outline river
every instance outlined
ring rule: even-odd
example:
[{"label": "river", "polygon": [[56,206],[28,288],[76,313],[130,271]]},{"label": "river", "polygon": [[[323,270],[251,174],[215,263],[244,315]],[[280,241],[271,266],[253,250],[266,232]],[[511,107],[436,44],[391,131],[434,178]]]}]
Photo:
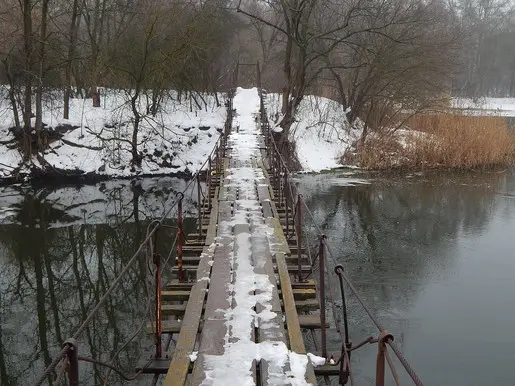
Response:
[{"label": "river", "polygon": [[[301,177],[298,183],[317,223],[322,227],[337,263],[343,264],[363,298],[385,328],[390,331],[425,384],[465,386],[480,385],[514,385],[512,367],[515,362],[513,326],[515,322],[515,174],[511,172],[487,173],[430,173],[391,178],[369,177],[365,179],[346,173]],[[355,345],[370,335],[377,336],[376,331],[354,297],[349,296],[351,339]],[[373,384],[376,346],[367,345],[353,354],[353,362],[359,384]],[[306,224],[305,228],[313,241],[318,231]],[[403,385],[410,384],[403,375]],[[404,373],[397,363],[397,372]]]},{"label": "river", "polygon": [[[386,328],[392,332],[396,341],[427,385],[513,385],[511,367],[515,360],[511,326],[515,324],[515,257],[515,174],[511,172],[474,173],[433,173],[384,178],[373,175],[361,176],[341,172],[328,174],[298,176],[296,181],[317,222],[325,233],[334,256],[329,264],[342,263],[366,302]],[[58,350],[60,343],[74,332],[105,290],[125,265],[144,236],[150,220],[162,216],[186,183],[174,178],[149,178],[133,184],[129,181],[109,181],[95,185],[41,188],[23,185],[0,188],[0,385],[31,385]],[[129,374],[142,354],[148,356],[151,343],[139,329],[148,319],[146,290],[149,280],[146,261],[138,261],[80,339],[80,354],[109,361],[121,346],[136,333],[137,337],[121,350],[115,363]],[[352,355],[357,385],[373,385],[376,345],[366,345]],[[351,337],[354,344],[376,332],[354,297],[348,296]],[[81,364],[82,384],[101,385],[105,371],[98,366]],[[186,230],[194,230],[195,194],[186,194]],[[160,253],[167,254],[173,240],[172,230],[160,237]],[[305,223],[305,232],[313,245],[318,232],[311,224]],[[171,212],[165,223],[174,226],[176,220]],[[334,336],[330,336],[330,349],[338,349]],[[108,385],[122,384],[113,374]],[[149,384],[149,378],[144,379],[133,384]]]},{"label": "river", "polygon": [[[0,385],[5,386],[32,385],[59,350],[62,341],[72,336],[95,305],[129,261],[146,235],[146,230],[151,220],[162,217],[176,199],[176,193],[185,189],[186,183],[182,180],[171,178],[146,178],[135,183],[125,180],[104,182],[96,185],[41,188],[21,185],[0,188]],[[109,362],[112,358],[116,358],[114,364],[130,376],[138,361],[149,356],[152,342],[146,337],[146,325],[149,320],[149,292],[152,297],[151,278],[148,273],[148,262],[141,258],[134,263],[117,288],[79,338],[79,355]],[[103,385],[105,373],[103,367],[81,362],[81,385]],[[194,230],[195,192],[188,190],[184,202],[186,232]],[[169,256],[176,230],[164,228],[158,235],[158,252],[163,256]],[[177,225],[174,211],[162,222],[169,226]],[[117,376],[111,374],[108,385],[121,384]],[[149,378],[143,378],[130,384],[149,385]]]}]

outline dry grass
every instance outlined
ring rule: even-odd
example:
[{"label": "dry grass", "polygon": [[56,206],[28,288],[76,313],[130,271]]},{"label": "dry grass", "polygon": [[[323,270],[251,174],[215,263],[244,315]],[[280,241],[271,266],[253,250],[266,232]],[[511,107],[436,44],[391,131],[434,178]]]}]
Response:
[{"label": "dry grass", "polygon": [[406,123],[408,127],[419,132],[407,131],[398,132],[394,135],[374,135],[368,139],[360,154],[361,167],[375,169],[410,168],[435,168],[439,167],[448,168],[460,168],[467,169],[512,164],[515,154],[515,136],[508,126],[506,120],[501,117],[488,117],[468,116],[452,114],[436,114],[432,115],[420,115],[410,118]]}]

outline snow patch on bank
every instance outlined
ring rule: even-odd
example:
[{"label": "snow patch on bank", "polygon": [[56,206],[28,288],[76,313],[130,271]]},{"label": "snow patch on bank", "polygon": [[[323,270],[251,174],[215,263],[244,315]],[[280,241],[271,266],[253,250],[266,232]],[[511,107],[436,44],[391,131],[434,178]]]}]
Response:
[{"label": "snow patch on bank", "polygon": [[451,103],[451,107],[459,109],[464,109],[466,113],[473,115],[493,115],[509,117],[515,117],[515,98],[494,98],[485,97],[475,100],[468,98],[452,98]]},{"label": "snow patch on bank", "polygon": [[[144,156],[141,167],[131,171],[131,144],[134,117],[128,102],[130,96],[120,90],[102,90],[102,107],[93,108],[91,99],[70,99],[70,119],[62,119],[63,109],[60,93],[44,102],[43,122],[51,128],[61,125],[70,125],[79,127],[64,134],[63,138],[50,144],[44,155],[45,160],[50,163],[53,167],[69,171],[80,171],[115,177],[123,177],[140,174],[163,174],[185,172],[196,172],[212,150],[223,128],[226,114],[224,106],[216,107],[214,96],[202,95],[208,107],[202,103],[203,109],[194,105],[190,112],[190,99],[179,101],[174,93],[164,100],[161,110],[154,116],[148,115],[141,121],[138,137],[138,149]],[[18,150],[12,149],[6,144],[0,144],[0,177],[7,177],[12,175],[13,170],[19,166],[22,160]],[[7,99],[0,98],[0,134],[3,141],[15,138],[8,128],[15,126]],[[146,103],[143,99],[139,103],[139,111],[146,111]],[[34,156],[31,161],[36,167],[39,163]],[[26,173],[30,170],[25,167],[20,170]],[[76,144],[83,147],[74,146],[69,143]]]},{"label": "snow patch on bank", "polygon": [[[318,172],[341,167],[340,159],[344,152],[358,139],[361,132],[360,128],[351,128],[341,104],[331,99],[309,95],[302,100],[297,113],[296,121],[292,126],[290,134],[291,139],[295,141],[298,158],[304,171],[309,172]],[[280,107],[280,94],[269,94],[267,102],[268,111],[271,121],[275,121],[279,117]]]}]

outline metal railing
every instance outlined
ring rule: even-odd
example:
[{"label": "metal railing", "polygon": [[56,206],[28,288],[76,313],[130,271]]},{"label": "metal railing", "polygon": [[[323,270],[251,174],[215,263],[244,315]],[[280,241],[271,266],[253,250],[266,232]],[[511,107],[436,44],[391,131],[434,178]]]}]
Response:
[{"label": "metal railing", "polygon": [[[320,303],[321,331],[321,348],[322,356],[328,359],[327,344],[326,309],[327,305],[325,289],[329,287],[330,304],[335,325],[341,339],[341,352],[340,357],[336,363],[340,366],[339,384],[346,384],[350,379],[350,384],[354,385],[351,367],[351,353],[367,344],[377,344],[376,375],[376,386],[385,386],[385,368],[387,363],[396,384],[400,386],[400,380],[390,355],[389,348],[393,352],[415,385],[419,386],[424,385],[395,343],[393,334],[385,329],[378,321],[362,298],[333,252],[323,231],[316,222],[312,213],[291,178],[292,174],[289,169],[287,160],[286,147],[275,140],[273,128],[268,119],[265,102],[266,93],[261,84],[259,62],[256,66],[258,92],[260,97],[260,121],[267,148],[267,159],[272,184],[276,187],[277,197],[276,205],[285,211],[285,230],[287,239],[295,238],[298,258],[298,271],[296,279],[301,282],[311,275],[317,260],[319,272],[318,282]],[[378,330],[378,338],[370,337],[353,347],[349,334],[348,317],[344,284],[349,288]],[[309,248],[310,241],[303,233],[303,228],[308,222],[318,231],[317,253],[314,259]],[[342,306],[343,332],[341,328],[341,321],[337,315],[335,303],[335,293],[331,279],[332,274],[337,277],[340,289],[340,299]],[[307,277],[303,275],[302,264],[302,247],[303,243],[308,246],[306,250],[311,270]],[[334,261],[335,267],[334,271],[329,270],[327,264],[328,255]]]}]

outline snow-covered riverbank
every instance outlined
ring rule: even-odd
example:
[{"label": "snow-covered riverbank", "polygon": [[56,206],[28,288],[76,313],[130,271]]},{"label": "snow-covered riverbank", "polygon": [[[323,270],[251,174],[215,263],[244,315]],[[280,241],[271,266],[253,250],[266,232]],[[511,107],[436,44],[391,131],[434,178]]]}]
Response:
[{"label": "snow-covered riverbank", "polygon": [[[60,138],[50,143],[43,156],[48,168],[76,175],[87,175],[99,178],[113,178],[158,175],[188,175],[197,171],[213,148],[224,126],[226,115],[223,95],[218,96],[222,105],[217,106],[214,96],[201,95],[203,99],[196,97],[202,109],[188,98],[179,102],[176,95],[167,98],[156,116],[146,115],[141,123],[138,138],[138,149],[143,154],[142,166],[138,168],[131,167],[131,138],[134,119],[129,102],[129,96],[122,91],[104,90],[102,106],[98,108],[92,107],[90,99],[71,99],[70,119],[63,119],[62,102],[58,95],[46,100],[43,121],[49,128],[72,127]],[[292,130],[304,171],[317,171],[338,167],[338,158],[354,138],[349,131],[341,105],[329,99],[307,96],[299,109],[298,119]],[[0,181],[6,181],[16,177],[28,180],[43,168],[40,161],[34,156],[25,163],[14,141],[14,136],[10,129],[15,125],[5,94],[0,100]],[[279,94],[269,94],[269,111],[271,118],[278,111]],[[145,111],[143,100],[139,109]]]},{"label": "snow-covered riverbank", "polygon": [[[58,93],[47,97],[43,120],[49,129],[68,127],[61,138],[51,142],[43,155],[46,169],[59,177],[61,172],[80,177],[78,181],[159,175],[176,176],[187,176],[196,172],[212,150],[223,129],[226,116],[224,95],[219,95],[220,107],[213,95],[200,95],[180,100],[173,91],[164,99],[160,111],[154,116],[146,113],[145,100],[141,101],[139,108],[144,114],[138,137],[138,149],[143,157],[141,167],[131,167],[131,139],[134,119],[129,102],[129,95],[123,91],[103,90],[101,107],[93,109],[90,99],[71,99],[70,119],[63,119],[62,99]],[[323,97],[306,96],[302,102],[291,130],[292,138],[296,144],[299,159],[304,172],[314,172],[341,167],[341,157],[359,138],[360,130],[350,128],[341,105],[335,101]],[[4,89],[0,89],[0,183],[26,181],[42,174],[41,160],[34,156],[24,163],[10,129],[15,125]],[[489,98],[481,103],[463,99],[453,99],[452,105],[470,114],[510,116],[512,109],[515,116],[515,99]],[[278,116],[280,109],[280,94],[269,94],[267,102],[269,115],[272,121]]]},{"label": "snow-covered riverbank", "polygon": [[[54,99],[47,101],[43,121],[48,127],[54,128],[69,124],[72,128],[59,139],[49,144],[43,155],[44,159],[52,168],[76,174],[92,174],[112,178],[139,175],[165,174],[170,175],[195,172],[202,164],[214,146],[223,128],[226,114],[222,99],[221,106],[217,106],[214,97],[203,95],[205,103],[197,98],[201,108],[195,105],[189,98],[180,102],[173,96],[165,100],[160,111],[155,116],[146,115],[141,123],[138,138],[138,148],[143,157],[141,168],[131,168],[131,139],[134,118],[126,94],[121,91],[109,90],[105,93],[102,106],[97,108],[92,107],[90,99],[72,99],[70,106],[70,119],[62,119],[62,101]],[[16,174],[26,176],[42,168],[40,160],[33,156],[28,162],[23,163],[21,154],[13,142],[14,136],[9,129],[14,126],[12,112],[7,105],[7,100],[3,99],[0,103],[0,178],[9,178]],[[145,110],[144,101],[139,110]]]}]

